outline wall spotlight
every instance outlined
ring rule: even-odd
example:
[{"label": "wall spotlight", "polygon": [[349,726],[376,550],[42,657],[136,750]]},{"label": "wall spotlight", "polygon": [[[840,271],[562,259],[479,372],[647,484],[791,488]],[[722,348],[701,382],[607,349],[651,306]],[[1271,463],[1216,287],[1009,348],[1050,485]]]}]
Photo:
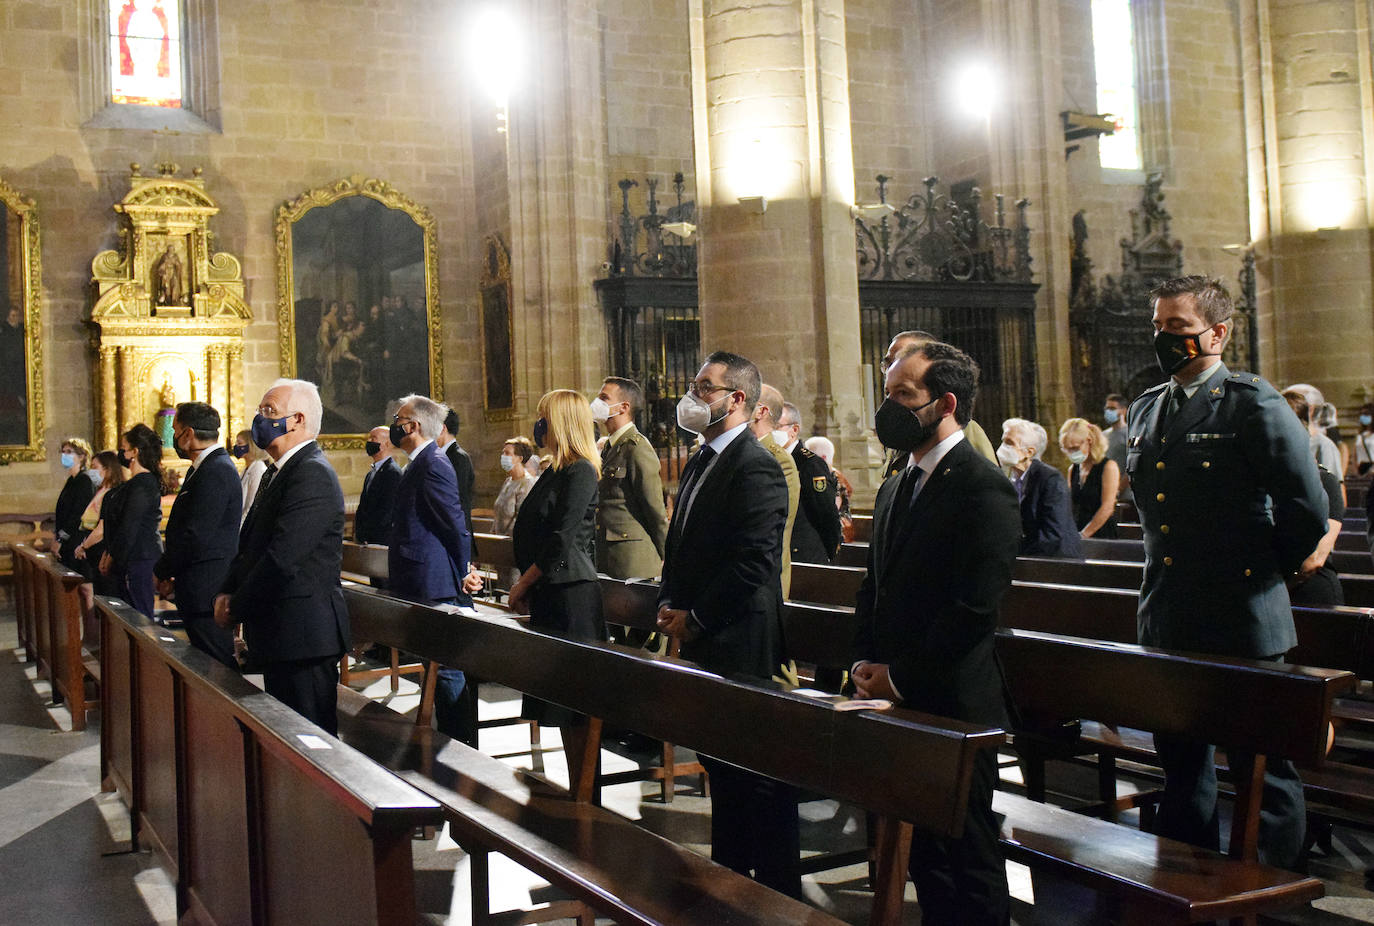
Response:
[{"label": "wall spotlight", "polygon": [[697,226],[691,222],[683,221],[667,222],[662,224],[661,228],[667,232],[682,239],[684,243],[693,238],[697,231]]},{"label": "wall spotlight", "polygon": [[895,214],[897,210],[893,205],[886,203],[871,203],[869,204],[855,204],[850,207],[850,214],[852,218],[862,220],[870,224],[876,224],[886,217]]}]

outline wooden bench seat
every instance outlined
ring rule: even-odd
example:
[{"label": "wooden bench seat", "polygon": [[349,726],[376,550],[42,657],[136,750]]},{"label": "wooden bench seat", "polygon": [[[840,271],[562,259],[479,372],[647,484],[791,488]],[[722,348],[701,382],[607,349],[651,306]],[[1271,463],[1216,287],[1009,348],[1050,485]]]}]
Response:
[{"label": "wooden bench seat", "polygon": [[859,588],[867,571],[862,567],[823,565],[793,562],[791,573],[791,586],[787,599],[797,602],[807,602],[830,605],[854,606]]},{"label": "wooden bench seat", "polygon": [[[462,616],[410,604],[351,585],[344,590],[351,616],[364,623],[364,634],[447,665],[454,665],[590,716],[661,740],[676,743],[807,790],[857,805],[885,819],[880,828],[877,883],[871,921],[882,924],[899,922],[911,825],[936,833],[956,836],[962,825],[974,756],[983,749],[996,748],[1004,739],[1002,732],[897,709],[883,712],[837,710],[831,701],[798,696],[770,683],[722,678],[688,663],[616,644],[576,641],[528,630],[506,615]],[[592,790],[574,781],[573,795],[588,801]],[[590,768],[597,746],[593,735],[582,768]],[[600,895],[578,898],[598,909],[607,909]],[[413,731],[396,750],[409,750]],[[885,762],[871,763],[872,755],[884,755]]]},{"label": "wooden bench seat", "polygon": [[98,697],[90,698],[87,693],[87,678],[98,686],[100,679],[97,660],[83,651],[83,623],[80,587],[87,582],[85,577],[67,568],[51,554],[41,553],[24,543],[13,546],[16,569],[16,601],[19,636],[29,660],[35,662],[40,676],[50,683],[54,700],[65,704],[71,713],[73,732],[87,727],[87,713],[98,704]]},{"label": "wooden bench seat", "polygon": [[[1083,886],[1117,901],[1118,910],[1098,909],[1094,921],[1121,920],[1132,923],[1196,923],[1251,916],[1276,909],[1303,904],[1324,896],[1322,881],[1256,863],[1242,864],[1216,853],[1001,791],[994,794],[993,811],[1005,816],[1001,834],[1001,846],[1009,859]],[[1038,891],[1037,906],[1041,904],[1043,891]]]},{"label": "wooden bench seat", "polygon": [[173,636],[121,602],[100,597],[106,708],[102,713],[101,768],[108,789],[117,791],[129,808],[135,844],[151,849],[175,882],[179,923],[353,923],[413,926],[417,917],[411,847],[414,829],[442,822],[439,804],[308,721],[231,670]]},{"label": "wooden bench seat", "polygon": [[591,803],[578,801],[540,777],[515,768],[415,724],[399,714],[350,690],[340,693],[340,719],[348,742],[443,804],[453,839],[473,851],[472,886],[475,922],[489,915],[488,851],[498,852],[579,900],[572,910],[560,905],[540,912],[539,920],[573,916],[590,923],[589,909],[626,924],[715,923],[838,925],[839,921],[815,908],[772,891]]}]

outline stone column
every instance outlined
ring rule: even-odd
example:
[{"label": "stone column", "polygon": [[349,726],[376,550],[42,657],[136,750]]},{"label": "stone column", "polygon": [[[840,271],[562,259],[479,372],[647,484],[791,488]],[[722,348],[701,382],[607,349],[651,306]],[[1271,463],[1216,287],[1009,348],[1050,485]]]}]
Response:
[{"label": "stone column", "polygon": [[827,433],[837,445],[836,465],[845,470],[863,497],[871,486],[866,432],[872,427],[862,403],[855,231],[850,211],[854,190],[844,0],[787,0],[762,6],[744,0],[689,0],[697,185],[701,214],[698,276],[704,353],[720,348],[747,355],[804,415],[806,431]]},{"label": "stone column", "polygon": [[517,411],[529,415],[542,392],[554,388],[584,389],[602,381],[605,328],[592,284],[606,256],[608,196],[600,10],[597,0],[525,0],[517,6],[533,25],[526,33],[532,43],[525,56],[528,71],[510,97],[507,158],[511,215],[512,297]]},{"label": "stone column", "polygon": [[1369,7],[1365,3],[1246,0],[1241,5],[1241,39],[1250,193],[1250,222],[1258,259],[1261,373],[1278,385],[1304,380],[1321,388],[1329,400],[1345,411],[1365,400],[1374,384],[1374,255],[1370,230],[1374,220],[1374,75],[1371,71]]}]

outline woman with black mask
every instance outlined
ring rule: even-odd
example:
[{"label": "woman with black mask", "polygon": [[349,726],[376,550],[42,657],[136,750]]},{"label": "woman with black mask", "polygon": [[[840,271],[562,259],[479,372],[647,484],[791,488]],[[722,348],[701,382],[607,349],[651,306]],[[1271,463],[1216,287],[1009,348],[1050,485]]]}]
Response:
[{"label": "woman with black mask", "polygon": [[161,552],[161,543],[158,531],[161,519],[161,441],[153,430],[140,422],[123,434],[120,443],[120,461],[132,474],[123,486],[108,495],[102,512],[106,550],[100,561],[100,573],[115,580],[127,602],[149,617],[154,616],[154,586],[153,567]]}]

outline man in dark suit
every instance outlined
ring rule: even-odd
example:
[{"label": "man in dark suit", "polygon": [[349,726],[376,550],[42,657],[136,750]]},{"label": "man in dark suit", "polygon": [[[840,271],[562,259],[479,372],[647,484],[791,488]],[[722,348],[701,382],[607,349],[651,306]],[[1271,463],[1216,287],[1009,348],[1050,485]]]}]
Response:
[{"label": "man in dark suit", "polygon": [[241,515],[241,493],[239,475],[225,448],[217,443],[222,420],[217,410],[202,402],[187,402],[177,405],[173,425],[173,444],[179,456],[191,460],[191,467],[174,502],[166,525],[164,551],[154,567],[159,592],[165,600],[175,598],[178,615],[192,644],[237,671],[232,632],[214,623],[214,596],[219,592],[237,548]]},{"label": "man in dark suit", "polygon": [[215,621],[224,628],[242,622],[251,662],[262,668],[266,691],[330,733],[337,732],[338,659],[349,647],[349,621],[339,582],[345,504],[337,476],[316,442],[323,410],[317,387],[308,381],[281,379],[264,395],[252,425],[253,441],[272,458],[240,532],[239,549],[214,605]]},{"label": "man in dark suit", "polygon": [[388,541],[396,492],[401,480],[401,470],[392,457],[393,446],[389,438],[389,428],[379,426],[370,432],[365,447],[372,463],[365,478],[354,520],[354,541],[361,543],[384,544]]},{"label": "man in dark suit", "polygon": [[836,499],[837,483],[825,461],[803,446],[800,437],[802,423],[799,411],[791,402],[785,402],[782,407],[779,425],[781,444],[791,456],[797,468],[800,486],[798,514],[795,521],[791,541],[791,557],[794,562],[826,564],[831,561],[842,541],[842,532]]},{"label": "man in dark suit", "polygon": [[1045,557],[1082,558],[1082,538],[1075,524],[1067,481],[1058,471],[1041,460],[1048,441],[1044,428],[1036,423],[1018,417],[1004,421],[1002,442],[997,449],[998,460],[1011,480],[1020,501],[1021,525],[1020,555]]},{"label": "man in dark suit", "polygon": [[[885,446],[908,454],[905,469],[882,484],[876,498],[867,574],[858,594],[852,676],[859,697],[887,699],[921,711],[987,725],[1003,726],[1008,722],[993,648],[999,603],[1010,584],[1020,533],[1016,496],[1008,480],[981,456],[965,435],[976,391],[978,367],[966,354],[949,345],[932,342],[900,352],[886,375],[886,399],[876,415],[877,435]],[[985,750],[976,760],[963,836],[955,839],[914,836],[909,866],[926,924],[1004,924],[1009,922],[1009,895],[999,844],[999,823],[990,806],[997,777],[995,755]]]},{"label": "man in dark suit", "polygon": [[[1286,580],[1294,577],[1326,531],[1328,506],[1310,450],[1307,432],[1271,384],[1250,373],[1231,373],[1220,360],[1233,309],[1229,294],[1218,281],[1194,275],[1164,282],[1152,292],[1155,355],[1169,381],[1143,393],[1130,407],[1126,463],[1142,522],[1146,555],[1138,617],[1139,639],[1143,645],[1237,657],[1279,660],[1297,643]],[[1220,847],[1213,746],[1155,736],[1155,743],[1166,778],[1156,829],[1163,835],[1214,849]],[[1258,839],[1261,862],[1290,869],[1299,862],[1306,816],[1301,782],[1291,762],[1269,762],[1266,767]],[[1228,755],[1234,774],[1248,775],[1249,756]]]},{"label": "man in dark suit", "polygon": [[[762,387],[758,368],[743,357],[721,351],[710,354],[678,408],[678,422],[684,428],[701,434],[704,445],[685,468],[666,543],[657,621],[659,629],[681,639],[681,655],[719,674],[769,679],[780,663],[781,557],[788,502],[787,487],[777,461],[750,433],[748,425]],[[712,781],[712,859],[791,896],[800,896],[799,835],[795,788],[702,756]]]},{"label": "man in dark suit", "polygon": [[435,440],[439,447],[446,455],[455,474],[459,496],[466,524],[470,525],[473,495],[475,488],[475,470],[470,456],[457,442],[461,419],[455,409],[446,408],[442,426]]},{"label": "man in dark suit", "polygon": [[[429,605],[446,604],[472,610],[474,602],[462,587],[469,571],[470,535],[451,464],[434,442],[444,425],[445,408],[427,397],[412,394],[398,400],[399,407],[391,428],[391,438],[411,458],[401,477],[394,502],[389,540],[389,590],[398,597]],[[439,669],[435,697],[435,728],[441,733],[476,746],[475,702],[463,704],[466,681],[463,671],[447,667]]]}]

